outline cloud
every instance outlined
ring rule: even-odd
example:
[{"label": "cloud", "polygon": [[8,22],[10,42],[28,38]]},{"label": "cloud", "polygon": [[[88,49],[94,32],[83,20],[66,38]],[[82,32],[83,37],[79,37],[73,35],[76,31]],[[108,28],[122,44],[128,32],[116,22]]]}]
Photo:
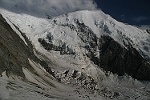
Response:
[{"label": "cloud", "polygon": [[138,23],[149,19],[148,17],[144,16],[141,16],[134,18],[133,21],[138,22]]},{"label": "cloud", "polygon": [[97,7],[93,0],[0,0],[0,7],[2,7],[6,9],[17,11],[24,12],[39,14],[45,14],[45,13],[49,14],[53,16],[56,16],[62,14],[79,10],[92,10],[97,8]]},{"label": "cloud", "polygon": [[124,21],[125,21],[126,17],[125,14],[122,14],[121,16],[121,20]]}]

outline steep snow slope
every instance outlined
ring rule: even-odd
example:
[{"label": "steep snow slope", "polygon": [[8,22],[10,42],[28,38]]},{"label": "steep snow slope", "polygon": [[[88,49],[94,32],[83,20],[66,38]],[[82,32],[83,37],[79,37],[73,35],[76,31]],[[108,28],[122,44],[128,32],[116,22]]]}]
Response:
[{"label": "steep snow slope", "polygon": [[[17,14],[0,8],[0,11],[5,19],[14,24],[10,24],[13,28],[15,24],[15,26],[19,28],[19,30],[25,34],[39,53],[37,56],[45,61],[49,62],[49,65],[55,74],[57,79],[64,84],[68,84],[69,86],[74,87],[80,90],[80,92],[76,91],[80,96],[80,93],[84,93],[81,89],[89,90],[91,94],[90,99],[93,95],[96,96],[93,100],[99,99],[103,97],[108,99],[112,99],[116,100],[117,99],[122,100],[127,98],[131,100],[134,99],[145,100],[149,99],[149,92],[146,90],[149,89],[149,83],[146,85],[139,81],[135,80],[130,77],[121,77],[121,78],[116,75],[110,74],[107,76],[104,71],[100,68],[98,68],[102,66],[96,64],[92,61],[88,55],[93,55],[99,60],[101,56],[100,55],[99,45],[101,45],[99,41],[100,41],[101,37],[105,35],[110,37],[119,43],[123,47],[128,48],[128,46],[132,46],[141,53],[141,55],[147,59],[149,59],[150,55],[149,49],[150,45],[149,43],[150,35],[135,27],[118,22],[110,17],[109,15],[105,15],[102,11],[80,11],[64,15],[54,18],[50,19],[46,19],[34,17],[26,14]],[[41,84],[42,81],[39,83],[35,80],[41,80],[33,76],[27,69],[23,69],[25,75],[29,81],[36,83]],[[57,86],[62,87],[61,84]],[[41,73],[41,78],[43,76]],[[83,100],[83,98],[80,99]]]}]

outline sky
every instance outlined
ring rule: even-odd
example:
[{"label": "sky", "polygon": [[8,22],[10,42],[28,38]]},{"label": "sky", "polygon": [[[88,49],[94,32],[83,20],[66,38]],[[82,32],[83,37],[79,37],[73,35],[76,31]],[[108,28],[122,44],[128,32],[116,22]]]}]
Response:
[{"label": "sky", "polygon": [[96,3],[98,7],[99,8],[106,13],[110,15],[117,20],[122,22],[134,25],[150,25],[150,0],[95,0]]},{"label": "sky", "polygon": [[[53,16],[57,16],[63,14],[64,14],[75,11],[82,10],[91,10],[100,9],[104,12],[108,14],[117,20],[122,22],[134,25],[150,25],[150,0],[0,0],[0,7],[19,13],[26,13],[37,16],[41,17],[46,14]],[[17,7],[17,11],[16,9]]]}]

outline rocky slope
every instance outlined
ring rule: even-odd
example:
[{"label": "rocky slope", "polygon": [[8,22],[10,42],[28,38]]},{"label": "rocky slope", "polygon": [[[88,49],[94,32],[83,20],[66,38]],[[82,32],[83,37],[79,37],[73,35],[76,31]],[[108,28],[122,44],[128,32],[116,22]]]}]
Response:
[{"label": "rocky slope", "polygon": [[[1,50],[0,61],[1,69],[0,74],[2,74],[2,72],[6,71],[6,73],[9,77],[9,74],[12,74],[22,78],[26,77],[23,74],[22,68],[27,68],[31,70],[33,70],[30,64],[28,59],[31,59],[36,62],[42,65],[43,67],[48,68],[47,63],[46,65],[46,61],[44,65],[44,61],[41,60],[36,57],[34,53],[32,45],[29,40],[25,38],[28,44],[27,46],[16,33],[16,32],[12,30],[12,29],[3,18],[4,17],[0,16],[0,31],[1,29],[0,38],[0,52]],[[49,69],[50,74],[52,74],[51,70]],[[24,37],[23,33],[22,34]]]}]

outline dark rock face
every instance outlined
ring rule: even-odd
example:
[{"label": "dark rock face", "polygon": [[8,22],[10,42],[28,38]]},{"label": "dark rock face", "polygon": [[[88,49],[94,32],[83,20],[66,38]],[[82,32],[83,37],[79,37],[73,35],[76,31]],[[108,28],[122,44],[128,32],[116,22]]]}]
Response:
[{"label": "dark rock face", "polygon": [[146,29],[146,32],[150,34],[150,29]]},{"label": "dark rock face", "polygon": [[94,47],[89,46],[91,47],[90,48],[86,50],[88,51],[87,56],[97,65],[106,71],[110,71],[117,74],[123,76],[121,75],[127,74],[133,77],[134,78],[141,80],[150,80],[150,65],[147,60],[144,59],[134,47],[133,49],[130,45],[127,50],[126,48],[122,46],[111,38],[112,37],[106,36],[102,36],[99,40],[99,45],[93,48],[99,47],[99,52],[100,56],[98,58],[95,54],[95,52],[96,50],[91,49]]},{"label": "dark rock face", "polygon": [[31,71],[34,71],[29,62],[28,59],[30,59],[38,63],[46,69],[47,71],[48,72],[53,75],[53,74],[50,68],[46,62],[39,59],[34,55],[33,49],[32,45],[25,35],[22,32],[22,37],[23,35],[25,39],[28,46],[24,43],[22,39],[15,33],[3,18],[0,14],[0,74],[1,76],[2,72],[6,71],[6,73],[8,76],[12,74],[15,75],[19,76],[23,78],[25,77],[23,72],[22,69],[22,68],[26,68]]},{"label": "dark rock face", "polygon": [[127,50],[111,38],[107,36],[103,36],[101,39],[102,43],[99,44],[101,44],[100,51],[101,49],[100,58],[99,66],[108,71],[111,71],[118,74],[119,75],[124,75],[126,73],[137,79],[142,80],[150,80],[150,64],[141,56],[137,50],[131,47],[130,46]]},{"label": "dark rock face", "polygon": [[22,70],[22,67],[27,68],[31,68],[28,62],[29,54],[30,56],[31,52],[29,52],[29,50],[22,40],[20,38],[11,28],[2,17],[1,15],[0,18],[0,74],[2,74],[5,70],[7,75],[12,74],[14,74],[18,76],[24,77]]},{"label": "dark rock face", "polygon": [[[100,38],[96,37],[96,36],[88,27],[83,24],[85,23],[79,23],[81,22],[77,21],[78,27],[78,35],[81,40],[85,43],[85,47],[84,48],[88,51],[86,54],[94,63],[106,71],[110,71],[119,75],[122,75],[127,74],[133,77],[134,78],[141,80],[150,80],[150,63],[142,57],[138,51],[134,48],[133,48],[131,44],[125,45],[127,48],[127,49],[121,45],[109,36],[103,36]],[[97,53],[96,54],[97,50],[99,52],[99,56],[96,55]],[[132,42],[131,40],[129,43]]]}]

